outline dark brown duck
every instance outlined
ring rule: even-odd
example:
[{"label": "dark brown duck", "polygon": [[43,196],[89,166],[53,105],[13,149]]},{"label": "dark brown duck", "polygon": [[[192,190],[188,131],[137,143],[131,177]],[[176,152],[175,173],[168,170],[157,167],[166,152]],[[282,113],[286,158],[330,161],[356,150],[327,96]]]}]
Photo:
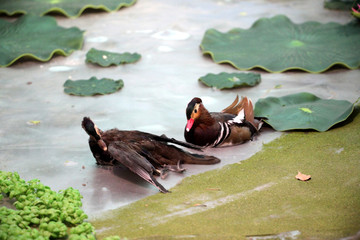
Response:
[{"label": "dark brown duck", "polygon": [[182,172],[185,170],[180,168],[180,164],[214,164],[221,161],[216,157],[190,153],[168,143],[176,144],[185,147],[199,150],[199,148],[191,144],[179,141],[172,138],[168,138],[164,135],[159,136],[141,131],[124,131],[116,129],[112,129],[105,131],[99,129],[89,117],[83,117],[82,126],[89,136],[89,145],[93,155],[99,165],[112,165],[110,166],[122,165],[159,189],[163,193],[169,192],[155,179],[154,175],[160,175],[168,170],[178,172]]}]

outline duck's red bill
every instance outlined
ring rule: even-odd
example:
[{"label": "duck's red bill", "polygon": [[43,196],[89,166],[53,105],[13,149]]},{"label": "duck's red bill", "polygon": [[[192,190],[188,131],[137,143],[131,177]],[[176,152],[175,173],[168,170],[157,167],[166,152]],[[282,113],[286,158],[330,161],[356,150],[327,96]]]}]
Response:
[{"label": "duck's red bill", "polygon": [[190,118],[187,122],[186,129],[187,132],[189,132],[192,127],[194,123],[194,119]]}]

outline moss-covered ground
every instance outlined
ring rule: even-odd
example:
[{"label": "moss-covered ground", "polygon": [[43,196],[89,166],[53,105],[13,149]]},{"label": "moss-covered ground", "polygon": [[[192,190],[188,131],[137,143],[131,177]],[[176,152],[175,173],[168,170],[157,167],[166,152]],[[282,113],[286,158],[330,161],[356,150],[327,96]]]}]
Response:
[{"label": "moss-covered ground", "polygon": [[[297,239],[337,239],[355,235],[360,229],[360,117],[356,112],[348,123],[325,132],[291,132],[264,146],[262,150],[247,160],[212,171],[186,178],[182,182],[172,189],[170,194],[156,194],[122,208],[108,212],[101,217],[90,221],[96,226],[98,239],[111,235],[118,235],[132,239],[183,239],[187,238],[206,239],[242,239],[250,236],[271,235],[287,232],[297,235]],[[305,182],[294,179],[298,171],[311,175],[311,180]]]}]

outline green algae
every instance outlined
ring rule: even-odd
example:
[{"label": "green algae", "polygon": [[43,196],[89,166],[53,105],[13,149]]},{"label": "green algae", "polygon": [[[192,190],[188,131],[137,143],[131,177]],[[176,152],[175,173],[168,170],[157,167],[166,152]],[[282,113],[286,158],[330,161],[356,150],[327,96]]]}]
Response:
[{"label": "green algae", "polygon": [[[106,213],[103,217],[91,220],[98,232],[98,239],[115,234],[129,238],[164,239],[197,237],[195,239],[243,239],[247,236],[271,235],[298,230],[301,234],[297,239],[336,239],[354,235],[359,231],[360,221],[360,116],[356,116],[346,125],[323,132],[292,132],[264,146],[263,150],[247,160],[215,170],[186,178],[171,190],[172,194],[156,194],[125,207]],[[312,180],[305,182],[295,180],[298,171],[312,175]]]}]

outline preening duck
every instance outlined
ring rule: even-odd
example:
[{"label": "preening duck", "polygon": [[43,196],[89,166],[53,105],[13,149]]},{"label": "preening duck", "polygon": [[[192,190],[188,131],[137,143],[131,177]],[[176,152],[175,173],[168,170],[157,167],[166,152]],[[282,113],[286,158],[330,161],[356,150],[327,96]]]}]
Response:
[{"label": "preening duck", "polygon": [[251,100],[246,97],[243,97],[240,102],[238,95],[233,103],[220,112],[209,112],[205,107],[200,98],[196,97],[191,100],[187,106],[186,110],[187,122],[184,133],[185,138],[187,142],[197,145],[202,146],[216,147],[234,145],[240,144],[252,139],[254,135],[258,133],[262,125],[261,121],[254,118],[253,106]]},{"label": "preening duck", "polygon": [[159,189],[163,193],[169,192],[155,179],[154,175],[161,175],[168,171],[182,172],[185,170],[180,167],[180,164],[214,164],[221,161],[216,157],[190,153],[183,150],[173,145],[167,143],[175,144],[189,148],[199,150],[199,147],[193,145],[188,143],[176,140],[172,138],[168,138],[164,135],[160,136],[140,131],[122,131],[115,128],[105,131],[100,130],[89,117],[84,117],[82,123],[83,128],[89,136],[89,145],[93,155],[99,165],[112,165],[110,166],[122,165]]}]

